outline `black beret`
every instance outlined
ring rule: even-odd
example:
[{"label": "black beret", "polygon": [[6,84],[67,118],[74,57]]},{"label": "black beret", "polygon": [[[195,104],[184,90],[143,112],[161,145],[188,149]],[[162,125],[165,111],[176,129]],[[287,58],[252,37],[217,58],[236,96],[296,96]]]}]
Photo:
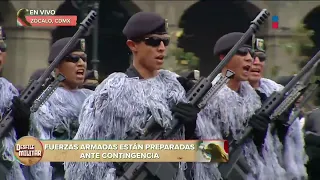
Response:
[{"label": "black beret", "polygon": [[[69,41],[70,41],[71,37],[68,37],[60,39],[54,43],[51,47],[50,52],[48,59],[48,62],[51,63],[61,51]],[[66,54],[67,55],[75,51],[81,51],[85,52],[85,40],[83,39],[78,39],[75,46],[71,51]]]},{"label": "black beret", "polygon": [[0,26],[0,40],[6,40],[6,35],[4,29],[3,30],[2,26]]},{"label": "black beret", "polygon": [[155,13],[151,12],[139,12],[135,14],[128,20],[128,21],[123,30],[123,34],[129,39],[141,38],[142,37],[151,34],[167,34],[167,30],[168,26],[166,19],[163,18],[159,15]]},{"label": "black beret", "polygon": [[[237,32],[233,32],[228,34],[227,34],[218,39],[214,47],[214,55],[219,55],[222,53],[224,53],[232,48],[241,38],[244,34],[245,33]],[[252,38],[248,38],[250,39],[246,42],[245,41],[244,47],[247,47],[252,48]]]},{"label": "black beret", "polygon": [[280,76],[276,82],[278,82],[276,83],[283,85],[281,86],[286,86],[293,78],[295,76],[281,76],[281,78]]}]

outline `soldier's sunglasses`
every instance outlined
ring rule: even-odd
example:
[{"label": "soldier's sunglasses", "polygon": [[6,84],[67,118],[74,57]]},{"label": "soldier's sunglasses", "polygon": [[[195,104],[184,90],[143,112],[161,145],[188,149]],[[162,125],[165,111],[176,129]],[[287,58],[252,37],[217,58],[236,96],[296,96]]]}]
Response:
[{"label": "soldier's sunglasses", "polygon": [[7,47],[6,43],[2,40],[0,40],[0,52],[6,52]]},{"label": "soldier's sunglasses", "polygon": [[254,54],[254,58],[257,57],[259,58],[260,62],[264,62],[265,61],[267,57],[265,53],[263,52],[255,52]]},{"label": "soldier's sunglasses", "polygon": [[170,42],[170,38],[166,38],[154,37],[146,37],[148,38],[144,38],[143,41],[144,41],[146,45],[150,46],[155,47],[159,46],[161,43],[162,41],[164,45],[164,46],[168,46]]},{"label": "soldier's sunglasses", "polygon": [[242,56],[246,56],[248,53],[253,57],[255,53],[251,48],[245,47],[241,47],[243,48],[239,48],[236,53],[238,55]]},{"label": "soldier's sunglasses", "polygon": [[69,55],[65,56],[64,60],[67,62],[71,62],[76,63],[80,60],[80,58],[85,62],[87,62],[87,55],[80,55],[82,56],[78,55]]}]

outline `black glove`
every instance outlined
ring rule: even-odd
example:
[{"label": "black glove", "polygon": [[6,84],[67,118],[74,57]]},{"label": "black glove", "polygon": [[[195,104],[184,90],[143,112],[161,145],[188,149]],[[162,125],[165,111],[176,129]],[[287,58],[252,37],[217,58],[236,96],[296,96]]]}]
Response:
[{"label": "black glove", "polygon": [[289,128],[290,127],[285,124],[287,122],[289,117],[288,117],[285,112],[284,114],[277,118],[277,120],[276,118],[274,122],[275,126],[275,129],[279,138],[280,142],[284,143],[285,138]]},{"label": "black glove", "polygon": [[292,106],[287,109],[289,110],[287,110],[280,115],[277,119],[276,118],[274,122],[275,126],[275,129],[279,138],[279,139],[283,144],[287,133],[290,126],[286,125],[286,124],[289,119],[291,113],[293,109],[294,105],[292,105]]},{"label": "black glove", "polygon": [[264,141],[268,128],[268,126],[271,121],[268,115],[269,114],[263,113],[259,113],[261,114],[254,115],[250,118],[249,123],[249,127],[250,125],[253,129],[253,140],[255,144],[258,148],[259,149],[261,149],[262,144],[263,146]]},{"label": "black glove", "polygon": [[198,114],[200,110],[200,109],[188,103],[186,103],[180,102],[171,109],[172,113],[173,113],[174,117],[178,119],[180,123],[184,125],[185,129],[185,138],[188,139],[192,138],[193,137],[195,133],[194,132],[196,128],[197,113]]},{"label": "black glove", "polygon": [[27,136],[29,131],[30,119],[29,121],[31,112],[30,111],[30,106],[20,101],[21,100],[17,97],[14,97],[12,101],[12,111],[14,120],[13,122],[13,126],[15,130],[17,135],[17,139],[18,139],[24,136]]}]

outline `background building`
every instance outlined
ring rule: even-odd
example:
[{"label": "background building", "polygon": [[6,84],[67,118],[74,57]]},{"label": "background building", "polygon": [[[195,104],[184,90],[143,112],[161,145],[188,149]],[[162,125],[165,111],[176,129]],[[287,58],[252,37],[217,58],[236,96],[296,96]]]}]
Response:
[{"label": "background building", "polygon": [[[297,65],[293,61],[298,54],[288,54],[281,44],[290,43],[295,36],[300,36],[293,31],[298,24],[303,23],[316,32],[312,38],[315,46],[307,55],[313,54],[320,48],[320,26],[319,22],[320,16],[320,1],[227,1],[212,1],[208,0],[196,1],[189,0],[185,1],[180,0],[174,1],[158,1],[150,0],[146,1],[138,0],[134,1],[102,0],[100,4],[99,31],[99,45],[100,73],[106,75],[115,71],[123,71],[128,67],[130,59],[125,43],[125,39],[122,35],[122,29],[130,16],[139,11],[151,11],[156,12],[168,19],[170,31],[177,31],[183,29],[184,33],[175,44],[189,52],[194,52],[196,56],[200,58],[200,70],[203,75],[208,75],[218,62],[213,56],[213,46],[216,40],[224,34],[234,31],[245,31],[249,27],[249,23],[258,13],[262,9],[266,8],[271,12],[271,16],[276,15],[279,17],[279,29],[271,29],[271,17],[258,34],[266,39],[268,55],[266,75],[270,77],[273,73],[273,67],[282,67],[277,75],[286,75],[294,73],[297,69]],[[4,68],[3,75],[15,84],[26,85],[33,71],[47,66],[47,59],[50,44],[61,37],[72,36],[77,28],[73,27],[48,28],[16,27],[16,13],[20,8],[37,9],[56,9],[56,13],[62,15],[78,15],[80,22],[85,9],[79,10],[70,0],[62,1],[57,0],[51,1],[8,0],[0,2],[0,25],[4,26],[7,36],[8,52],[7,63]],[[91,55],[91,36],[87,37],[89,53]]]}]

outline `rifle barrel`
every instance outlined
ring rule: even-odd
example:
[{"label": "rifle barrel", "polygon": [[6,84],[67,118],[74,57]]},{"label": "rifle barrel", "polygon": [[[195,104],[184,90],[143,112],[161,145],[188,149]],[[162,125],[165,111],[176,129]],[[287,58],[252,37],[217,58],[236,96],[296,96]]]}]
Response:
[{"label": "rifle barrel", "polygon": [[[98,66],[99,62],[100,62],[98,57],[99,57],[98,53],[99,41],[99,15],[97,15],[97,17],[94,24],[93,31],[93,44],[92,59],[91,61],[92,65],[92,69],[96,71],[98,71]],[[99,11],[99,2],[95,1],[93,5],[93,9],[98,13]]]}]

